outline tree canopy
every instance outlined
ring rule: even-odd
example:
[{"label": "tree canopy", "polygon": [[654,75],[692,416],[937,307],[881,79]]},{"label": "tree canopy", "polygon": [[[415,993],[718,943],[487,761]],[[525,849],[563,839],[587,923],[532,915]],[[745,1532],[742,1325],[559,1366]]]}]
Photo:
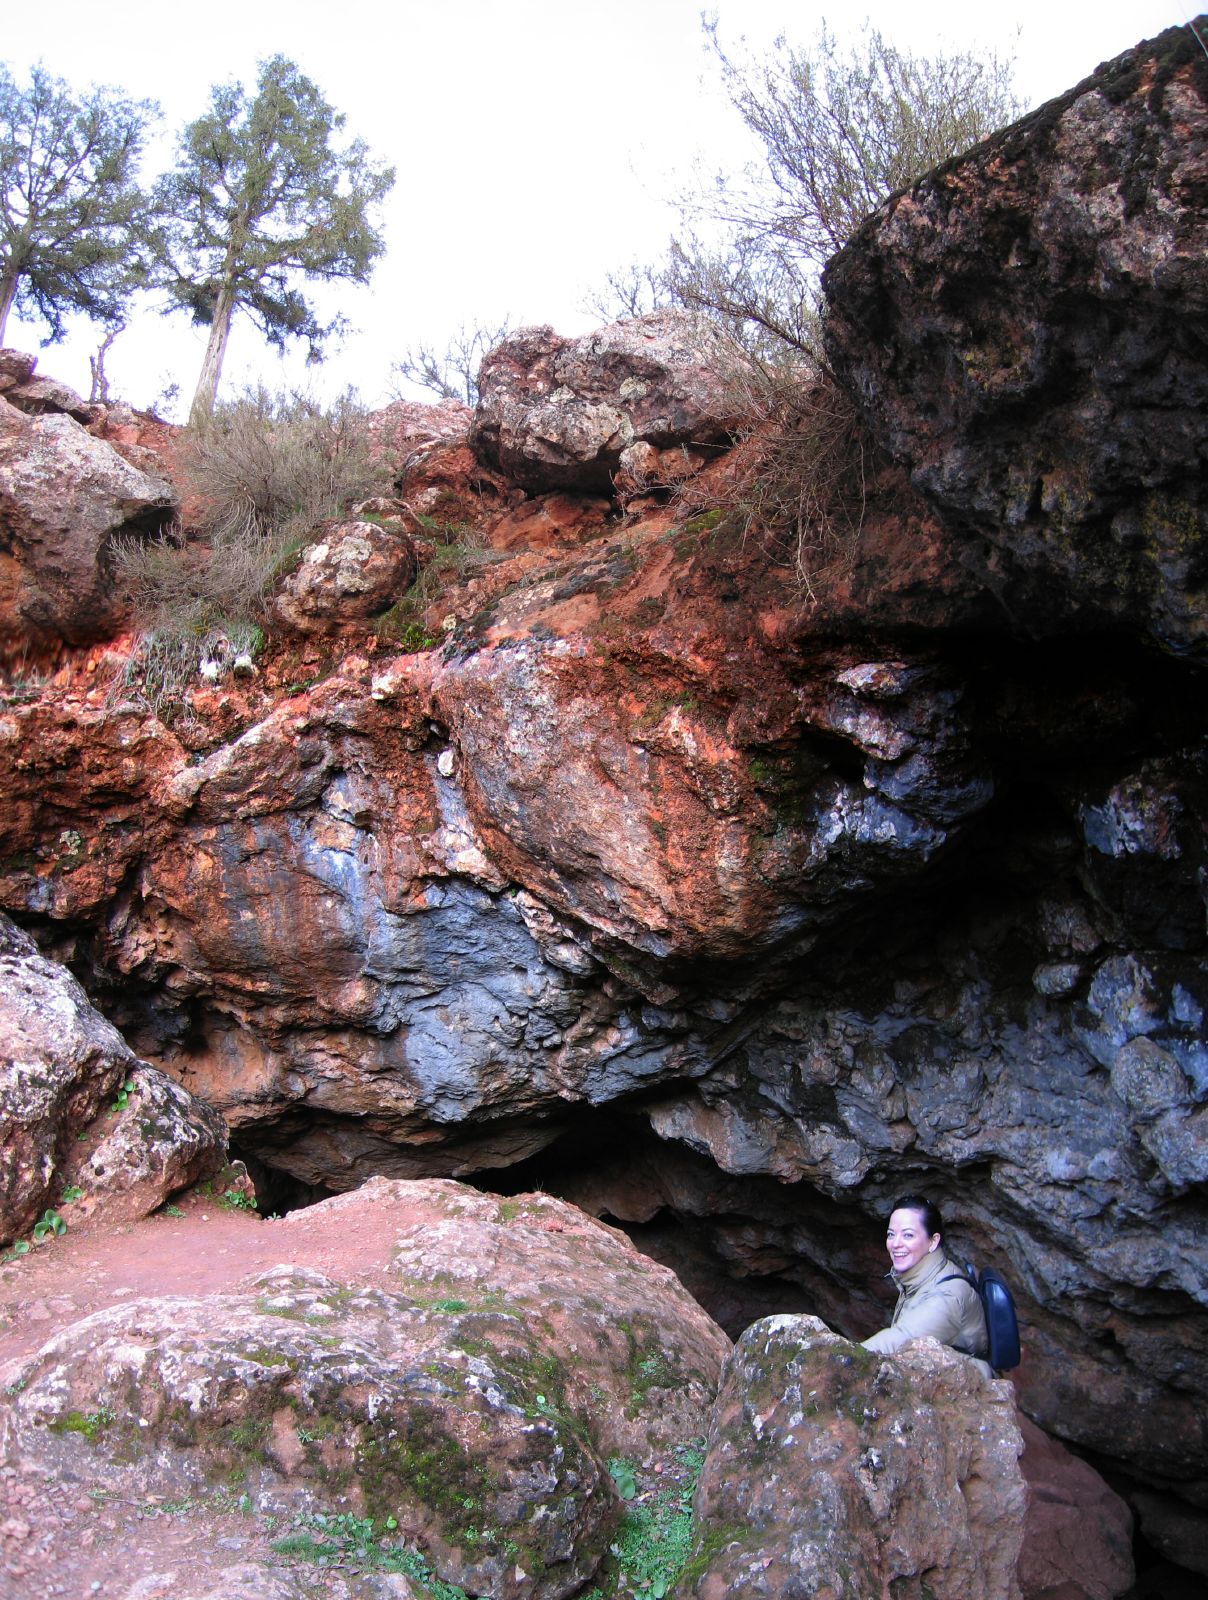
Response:
[{"label": "tree canopy", "polygon": [[278,350],[293,338],[306,341],[309,360],[321,359],[324,338],[340,326],[339,317],[324,325],[297,283],[302,280],[366,282],[385,245],[371,221],[371,209],[386,196],[394,181],[394,170],[375,164],[361,140],[340,148],[333,141],[345,122],[293,63],[278,55],[260,65],[256,93],[250,99],[238,83],[213,88],[209,111],[182,130],[177,167],[156,186],[155,205],[164,220],[159,238],[160,280],[174,303],[212,331],[192,408],[194,417],[208,415],[213,407],[233,315],[241,308]]},{"label": "tree canopy", "polygon": [[108,89],[94,87],[78,98],[66,83],[36,66],[24,87],[0,64],[0,344],[11,308],[49,327],[48,344],[64,337],[64,314],[77,309],[96,321],[119,322],[125,300],[144,276],[148,202],[135,180],[137,165],[147,133],[159,110],[151,101],[131,101]]}]

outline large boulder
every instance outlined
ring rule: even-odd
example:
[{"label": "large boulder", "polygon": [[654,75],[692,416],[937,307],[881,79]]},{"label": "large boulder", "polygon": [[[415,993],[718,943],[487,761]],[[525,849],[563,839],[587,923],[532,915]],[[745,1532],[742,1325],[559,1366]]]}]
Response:
[{"label": "large boulder", "polygon": [[589,492],[610,492],[617,470],[630,466],[647,476],[652,468],[648,451],[728,443],[735,424],[735,407],[727,376],[735,362],[735,349],[720,328],[699,315],[683,311],[661,311],[607,327],[577,339],[560,338],[550,327],[526,328],[512,334],[483,360],[479,378],[480,396],[470,439],[481,455],[515,482],[534,490],[578,489]]},{"label": "large boulder", "polygon": [[1109,63],[1080,85],[884,203],[826,269],[827,341],[832,364],[861,403],[876,438],[909,469],[914,483],[961,536],[963,557],[1022,630],[1038,634],[1113,626],[1139,630],[1175,650],[1203,646],[1208,635],[1208,494],[1205,490],[1203,417],[1208,403],[1208,209],[1205,205],[1204,150],[1208,135],[1208,60],[1193,29],[1177,26]]},{"label": "large boulder", "polygon": [[106,1221],[123,1222],[149,1214],[172,1193],[220,1169],[226,1160],[226,1129],[219,1115],[161,1072],[139,1061],[118,1033],[88,1002],[81,988],[63,967],[41,956],[30,938],[0,915],[0,1244],[23,1235],[44,1211],[59,1205],[64,1191],[81,1191],[70,1212],[73,1219],[100,1214]]},{"label": "large boulder", "polygon": [[140,470],[66,414],[27,415],[0,396],[0,659],[13,659],[27,648],[81,643],[109,637],[122,618],[122,600],[114,585],[114,540],[121,535],[144,535],[166,524],[176,508],[176,494],[166,479]]},{"label": "large boulder", "polygon": [[985,1380],[969,1361],[932,1340],[917,1341],[893,1359],[874,1355],[830,1332],[816,1317],[765,1318],[748,1329],[726,1364],[697,1493],[698,1551],[687,1592],[701,1600],[808,1600],[861,1600],[871,1595],[929,1593],[936,1600],[1019,1600],[1016,1565],[1024,1533],[1027,1493],[1018,1460],[1022,1447],[1010,1384]]},{"label": "large boulder", "polygon": [[[577,1593],[605,1558],[623,1507],[608,1460],[624,1451],[630,1471],[661,1473],[681,1445],[702,1435],[729,1342],[669,1273],[643,1257],[621,1236],[560,1201],[533,1194],[502,1201],[449,1182],[407,1184],[376,1180],[362,1190],[292,1215],[273,1229],[283,1263],[218,1296],[144,1299],[75,1322],[0,1374],[12,1401],[0,1419],[0,1468],[5,1479],[98,1485],[121,1501],[214,1504],[236,1492],[248,1516],[308,1530],[312,1545],[328,1529],[372,1524],[386,1549],[417,1545],[439,1580],[501,1600]],[[81,1571],[75,1552],[59,1550],[56,1575],[69,1579]],[[311,1265],[316,1256],[355,1263],[347,1274]],[[193,1565],[205,1573],[221,1550],[200,1548]]]}]

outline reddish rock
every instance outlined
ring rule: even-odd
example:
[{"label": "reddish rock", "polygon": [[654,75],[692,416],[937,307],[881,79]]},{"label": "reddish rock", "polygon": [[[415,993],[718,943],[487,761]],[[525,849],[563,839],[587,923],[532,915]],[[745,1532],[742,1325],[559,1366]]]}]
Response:
[{"label": "reddish rock", "polygon": [[370,414],[368,420],[368,435],[374,449],[387,459],[398,476],[402,476],[419,465],[431,451],[441,446],[465,443],[474,417],[472,409],[454,400],[427,402],[398,400]]},{"label": "reddish rock", "polygon": [[10,348],[0,348],[0,394],[6,393],[14,386],[27,381],[33,376],[37,363],[37,357],[31,353],[23,352]]},{"label": "reddish rock", "polygon": [[572,549],[604,533],[612,514],[612,503],[604,498],[551,494],[524,501],[518,506],[492,522],[488,533],[492,548],[505,551]]},{"label": "reddish rock", "polygon": [[417,573],[415,544],[401,525],[385,526],[376,521],[359,520],[330,525],[302,549],[295,569],[282,580],[273,599],[273,612],[287,627],[302,633],[335,631],[381,614],[403,595]]},{"label": "reddish rock", "polygon": [[1020,1465],[1030,1493],[1018,1571],[1023,1600],[1114,1600],[1131,1590],[1135,1577],[1132,1549],[1133,1519],[1125,1502],[1108,1487],[1099,1474],[1020,1414],[1016,1419],[1025,1445]]}]

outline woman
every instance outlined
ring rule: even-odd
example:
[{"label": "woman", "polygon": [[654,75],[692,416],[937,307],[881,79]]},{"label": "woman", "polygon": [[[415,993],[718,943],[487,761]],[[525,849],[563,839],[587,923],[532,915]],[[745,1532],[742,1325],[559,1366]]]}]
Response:
[{"label": "woman", "polygon": [[983,1359],[989,1348],[981,1299],[969,1279],[948,1259],[942,1244],[943,1224],[938,1208],[920,1196],[908,1195],[896,1200],[888,1225],[886,1242],[892,1265],[890,1275],[900,1292],[890,1325],[863,1342],[865,1348],[880,1353],[893,1353],[914,1338],[929,1336],[974,1359],[987,1377],[994,1374]]}]

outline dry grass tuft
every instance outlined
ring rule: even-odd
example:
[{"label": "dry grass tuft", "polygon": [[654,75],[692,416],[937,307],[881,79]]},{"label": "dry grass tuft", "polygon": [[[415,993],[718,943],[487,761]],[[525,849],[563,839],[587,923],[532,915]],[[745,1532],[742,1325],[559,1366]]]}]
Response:
[{"label": "dry grass tuft", "polygon": [[[802,591],[812,601],[829,580],[851,568],[864,520],[872,454],[853,401],[824,369],[804,364],[765,365],[752,361],[736,368],[731,380],[735,390],[735,411],[745,419],[734,455],[734,469],[719,505],[737,522],[743,538],[753,537],[791,563]],[[692,487],[686,486],[682,499],[692,510]]]},{"label": "dry grass tuft", "polygon": [[117,579],[130,600],[142,645],[127,675],[127,688],[139,677],[145,694],[157,709],[179,696],[209,663],[252,656],[261,644],[270,591],[316,527],[341,515],[351,503],[383,490],[386,473],[370,451],[364,409],[349,393],[327,409],[298,394],[273,394],[259,388],[222,407],[189,435],[181,452],[182,487],[189,502],[200,508],[193,538],[177,527],[149,540],[123,539],[114,549]]}]

